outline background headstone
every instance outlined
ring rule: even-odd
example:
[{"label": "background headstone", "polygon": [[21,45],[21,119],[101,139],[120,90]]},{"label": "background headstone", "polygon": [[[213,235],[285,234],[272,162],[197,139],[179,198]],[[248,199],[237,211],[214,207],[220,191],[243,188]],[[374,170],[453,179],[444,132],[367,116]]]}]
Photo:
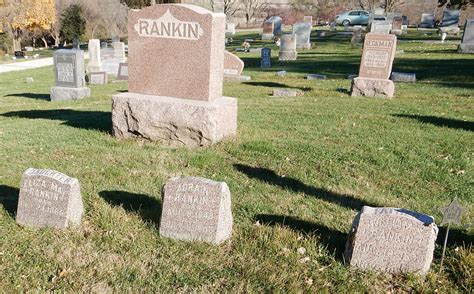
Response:
[{"label": "background headstone", "polygon": [[89,42],[88,46],[89,58],[89,62],[87,67],[89,72],[98,72],[102,71],[101,52],[100,44],[100,40],[96,39],[90,39]]},{"label": "background headstone", "polygon": [[51,101],[71,100],[75,100],[90,96],[90,89],[86,87],[84,63],[84,55],[82,50],[71,50],[61,49],[56,51],[53,56],[54,62],[55,86],[51,88]]},{"label": "background headstone", "polygon": [[389,34],[391,29],[391,24],[389,21],[375,20],[374,20],[371,25],[371,33],[382,34]]},{"label": "background headstone", "polygon": [[109,83],[108,82],[108,77],[106,72],[92,72],[88,75],[90,75],[89,82],[91,84],[101,85]]},{"label": "background headstone", "polygon": [[297,59],[296,42],[296,35],[292,34],[282,34],[280,40],[281,41],[280,45],[279,60],[282,61],[293,61]]},{"label": "background headstone", "polygon": [[403,209],[391,208],[376,208],[364,206],[355,219],[347,242],[345,256],[351,267],[367,270],[373,270],[379,272],[385,272],[397,274],[414,272],[424,275],[428,272],[432,261],[438,229],[432,217]]},{"label": "background headstone", "polygon": [[273,32],[274,28],[274,22],[272,21],[268,21],[268,20],[264,22],[263,23],[263,27],[262,40],[273,40],[274,36]]},{"label": "background headstone", "polygon": [[120,63],[117,75],[117,80],[128,80],[128,74],[129,72],[128,63]]},{"label": "background headstone", "polygon": [[244,68],[244,62],[237,56],[227,51],[225,51],[224,60],[224,75],[229,75],[240,76]]},{"label": "background headstone", "polygon": [[419,26],[421,28],[433,28],[435,24],[435,15],[431,13],[424,13],[426,14],[422,14],[421,19]]},{"label": "background headstone", "polygon": [[261,53],[261,68],[271,68],[271,48],[264,47],[266,48],[262,48]]},{"label": "background headstone", "polygon": [[403,22],[403,18],[400,16],[395,16],[392,21],[392,24],[391,33],[397,35],[401,35],[403,31],[402,26]]},{"label": "background headstone", "polygon": [[281,17],[277,16],[273,16],[269,18],[268,21],[270,21],[274,23],[273,30],[273,34],[276,36],[282,34],[282,29],[283,21]]},{"label": "background headstone", "polygon": [[310,38],[311,34],[312,26],[310,23],[306,23],[302,22],[304,23],[297,23],[293,25],[293,32],[296,36],[296,48],[299,49],[311,49],[311,43]]},{"label": "background headstone", "polygon": [[126,61],[125,48],[125,44],[122,42],[115,42],[114,44],[113,42],[114,54],[114,58],[118,59],[122,62],[124,62]]},{"label": "background headstone", "polygon": [[458,52],[463,53],[474,53],[474,19],[469,19],[471,20],[467,20],[464,27],[464,31],[461,43],[458,48]]},{"label": "background headstone", "polygon": [[51,227],[61,229],[65,229],[71,224],[79,225],[84,211],[79,182],[76,178],[72,178],[56,171],[44,169],[36,169],[30,168],[24,172],[22,178],[16,220],[19,224],[35,228]]},{"label": "background headstone", "polygon": [[159,230],[161,236],[188,241],[203,241],[217,244],[221,243],[231,237],[233,222],[231,207],[231,195],[227,184],[223,182],[217,182],[203,178],[193,177],[185,177],[181,178],[173,178],[168,181],[163,188],[163,207]]},{"label": "background headstone", "polygon": [[354,46],[354,47],[359,45],[362,44],[363,40],[362,29],[363,28],[359,26],[355,26],[353,32],[351,39],[351,45]]},{"label": "background headstone", "polygon": [[445,9],[443,12],[443,17],[441,25],[443,27],[457,27],[459,26],[460,16],[460,12],[459,10],[455,10]]},{"label": "background headstone", "polygon": [[392,69],[393,61],[395,56],[397,39],[395,35],[383,35],[370,33],[366,35],[363,50],[359,73],[359,76],[352,81],[351,96],[378,96],[390,98],[393,97],[395,89],[392,81],[388,79],[390,76]]}]

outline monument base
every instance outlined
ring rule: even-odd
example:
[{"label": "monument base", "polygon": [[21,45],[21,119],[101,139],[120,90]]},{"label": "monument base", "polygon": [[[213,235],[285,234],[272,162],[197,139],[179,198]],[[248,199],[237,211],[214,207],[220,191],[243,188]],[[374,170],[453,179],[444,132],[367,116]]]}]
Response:
[{"label": "monument base", "polygon": [[112,135],[119,138],[142,138],[160,142],[171,147],[198,147],[211,145],[229,136],[235,135],[237,130],[237,98],[224,97],[210,101],[201,101],[159,96],[154,96],[135,93],[124,93],[112,96]]},{"label": "monument base", "polygon": [[250,76],[240,75],[224,75],[224,80],[227,81],[237,81],[235,82],[250,81],[251,79],[251,77]]},{"label": "monument base", "polygon": [[311,43],[303,43],[301,44],[296,44],[296,48],[299,49],[311,49],[312,47]]},{"label": "monument base", "polygon": [[272,40],[274,39],[274,35],[272,34],[262,34],[262,40]]},{"label": "monument base", "polygon": [[352,80],[351,92],[351,96],[355,97],[357,96],[378,97],[389,98],[393,98],[395,91],[395,87],[393,81],[384,79],[379,79],[365,78],[357,77]]},{"label": "monument base", "polygon": [[53,101],[79,100],[85,97],[90,97],[90,88],[84,87],[79,88],[59,87],[53,87],[51,89],[50,96],[50,100]]},{"label": "monument base", "polygon": [[470,54],[474,53],[474,44],[460,44],[458,47],[458,52],[461,53]]},{"label": "monument base", "polygon": [[294,52],[290,51],[280,51],[279,54],[279,61],[293,61],[297,59],[297,53],[295,50]]}]

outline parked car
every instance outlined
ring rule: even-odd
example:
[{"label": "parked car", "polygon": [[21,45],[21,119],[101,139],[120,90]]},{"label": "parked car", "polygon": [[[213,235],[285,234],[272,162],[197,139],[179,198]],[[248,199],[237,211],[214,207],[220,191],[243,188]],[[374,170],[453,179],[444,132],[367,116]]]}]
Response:
[{"label": "parked car", "polygon": [[353,10],[337,15],[335,21],[337,25],[349,26],[350,25],[368,25],[370,12],[363,10]]}]

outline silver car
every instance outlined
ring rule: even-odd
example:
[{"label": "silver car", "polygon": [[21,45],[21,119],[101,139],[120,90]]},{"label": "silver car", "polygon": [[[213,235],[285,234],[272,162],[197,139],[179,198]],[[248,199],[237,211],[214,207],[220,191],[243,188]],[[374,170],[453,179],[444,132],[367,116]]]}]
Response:
[{"label": "silver car", "polygon": [[354,11],[350,11],[337,15],[335,21],[337,25],[349,26],[350,25],[368,25],[370,12],[363,10],[352,10]]}]

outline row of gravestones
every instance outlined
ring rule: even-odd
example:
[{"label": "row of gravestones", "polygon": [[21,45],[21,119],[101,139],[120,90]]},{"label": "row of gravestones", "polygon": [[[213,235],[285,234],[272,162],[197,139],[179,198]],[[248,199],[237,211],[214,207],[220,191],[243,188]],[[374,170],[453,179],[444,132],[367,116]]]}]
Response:
[{"label": "row of gravestones", "polygon": [[[423,275],[428,272],[433,258],[433,253],[438,229],[432,217],[403,209],[391,208],[376,208],[364,206],[354,220],[347,242],[345,256],[350,265],[358,269],[395,273],[415,272]],[[178,240],[191,241],[201,241],[218,244],[232,237],[233,219],[231,205],[231,194],[227,183],[196,177],[177,177],[169,179],[162,189],[162,209],[159,230],[161,236]],[[82,200],[79,180],[53,170],[28,168],[22,176],[16,220],[21,225],[37,228],[51,227],[58,229],[65,229],[72,225],[80,225],[85,211]]]}]

